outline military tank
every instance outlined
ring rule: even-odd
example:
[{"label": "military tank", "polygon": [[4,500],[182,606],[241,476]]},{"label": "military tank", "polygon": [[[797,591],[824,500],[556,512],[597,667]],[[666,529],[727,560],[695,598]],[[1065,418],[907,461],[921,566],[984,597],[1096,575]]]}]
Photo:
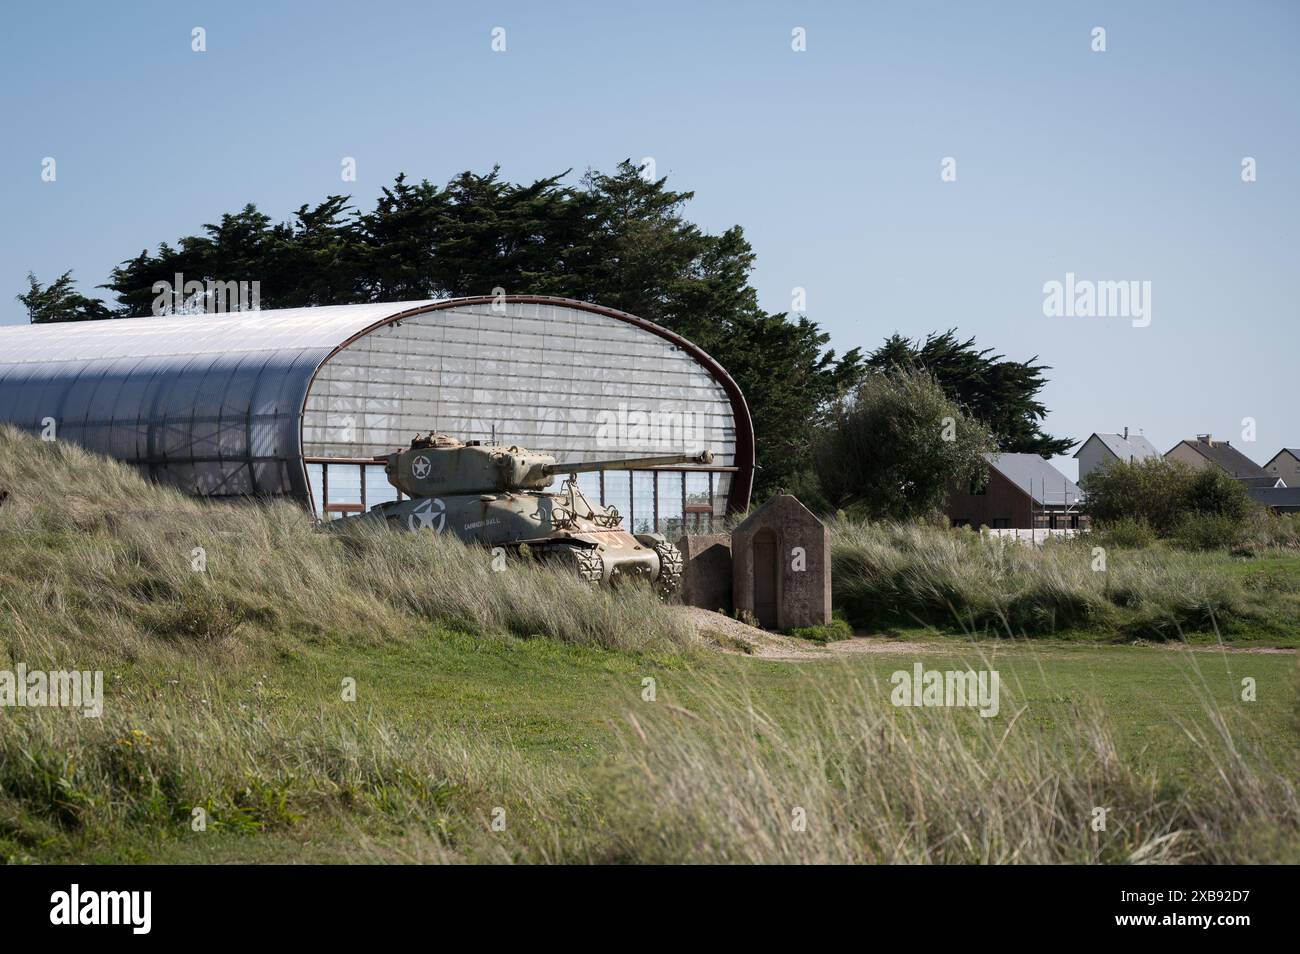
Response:
[{"label": "military tank", "polygon": [[[564,563],[593,585],[609,585],[633,578],[651,582],[665,598],[679,588],[683,561],[677,548],[659,533],[629,533],[616,508],[591,504],[578,486],[577,474],[610,469],[642,469],[686,463],[707,464],[713,460],[712,452],[580,462],[557,462],[554,457],[517,446],[475,441],[464,442],[446,435],[432,433],[414,438],[409,449],[374,458],[385,461],[387,480],[406,498],[378,504],[365,513],[338,520],[330,527],[341,530],[358,522],[382,520],[393,530],[451,532],[465,541]],[[549,490],[558,475],[565,478],[557,491]]]}]

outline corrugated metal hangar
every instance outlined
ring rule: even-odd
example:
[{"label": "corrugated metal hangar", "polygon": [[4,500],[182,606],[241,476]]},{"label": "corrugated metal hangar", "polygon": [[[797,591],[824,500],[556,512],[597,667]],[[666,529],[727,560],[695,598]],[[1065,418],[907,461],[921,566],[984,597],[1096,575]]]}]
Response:
[{"label": "corrugated metal hangar", "polygon": [[714,464],[642,471],[612,470],[582,476],[583,493],[617,507],[636,532],[711,525],[716,517],[748,507],[754,467],[754,436],[745,399],[725,370],[699,348],[665,328],[627,314],[578,301],[532,296],[509,296],[0,327],[0,420],[36,434],[53,427],[57,437],[136,465],[155,479],[195,494],[221,496],[290,496],[322,517],[357,511],[397,496],[374,457],[405,447],[416,432],[438,431],[463,439],[515,443],[568,461],[713,450]]}]

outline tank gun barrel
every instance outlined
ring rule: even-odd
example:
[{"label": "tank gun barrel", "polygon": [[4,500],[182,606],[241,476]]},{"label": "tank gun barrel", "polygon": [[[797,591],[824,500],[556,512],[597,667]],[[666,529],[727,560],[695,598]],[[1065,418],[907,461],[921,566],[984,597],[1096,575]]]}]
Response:
[{"label": "tank gun barrel", "polygon": [[541,466],[540,471],[543,475],[590,473],[608,469],[633,470],[683,464],[697,464],[706,465],[713,462],[713,454],[709,449],[692,454],[676,454],[637,458],[616,458],[596,461],[578,462],[558,462]]}]

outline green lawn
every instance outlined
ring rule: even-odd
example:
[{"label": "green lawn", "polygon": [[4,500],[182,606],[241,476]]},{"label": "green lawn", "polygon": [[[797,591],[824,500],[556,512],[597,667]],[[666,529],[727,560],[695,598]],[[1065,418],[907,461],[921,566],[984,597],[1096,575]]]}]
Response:
[{"label": "green lawn", "polygon": [[[1206,702],[1223,709],[1236,732],[1253,739],[1275,758],[1296,754],[1296,710],[1297,662],[1294,653],[1246,653],[1186,652],[1163,647],[1091,646],[1069,641],[1045,645],[1036,641],[1027,645],[977,644],[968,652],[951,655],[876,655],[804,664],[791,673],[789,664],[754,662],[748,678],[780,704],[793,702],[810,667],[839,671],[833,678],[850,681],[876,678],[886,691],[890,674],[920,661],[928,669],[996,668],[1000,672],[1004,697],[999,719],[1004,720],[1023,707],[1023,718],[1046,729],[1075,725],[1077,711],[1090,705],[1101,706],[1114,730],[1122,755],[1189,783],[1199,778],[1194,747],[1182,727],[1206,725]],[[1256,702],[1241,702],[1242,678],[1255,679]]]},{"label": "green lawn", "polygon": [[[1090,646],[1074,642],[982,642],[936,654],[867,654],[802,661],[770,661],[740,656],[705,655],[655,657],[505,637],[488,640],[446,632],[395,648],[368,647],[360,650],[318,647],[268,673],[254,670],[278,705],[309,709],[323,706],[347,713],[361,708],[393,721],[418,720],[467,731],[533,758],[573,760],[579,767],[608,757],[611,725],[629,707],[641,706],[642,679],[655,678],[658,701],[692,707],[703,688],[745,686],[760,704],[777,714],[796,707],[800,696],[814,684],[827,691],[875,680],[887,697],[889,674],[922,661],[927,669],[998,668],[1005,696],[1002,719],[1017,705],[1028,707],[1026,717],[1044,725],[1073,722],[1071,708],[1097,702],[1107,711],[1128,751],[1158,767],[1186,767],[1178,722],[1196,722],[1208,700],[1237,716],[1239,727],[1258,727],[1265,745],[1279,753],[1295,746],[1286,731],[1295,713],[1297,662],[1294,653],[1188,652],[1164,646]],[[357,679],[357,703],[342,702],[339,687],[345,676]],[[1257,702],[1241,702],[1241,679],[1256,679]],[[150,678],[153,685],[166,684],[167,674]],[[946,649],[952,639],[930,640]]]}]

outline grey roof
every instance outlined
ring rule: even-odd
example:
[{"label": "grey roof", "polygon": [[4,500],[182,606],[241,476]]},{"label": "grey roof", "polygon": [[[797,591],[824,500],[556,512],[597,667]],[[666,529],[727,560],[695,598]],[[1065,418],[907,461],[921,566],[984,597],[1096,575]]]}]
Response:
[{"label": "grey roof", "polygon": [[989,464],[1010,482],[1030,494],[1034,501],[1043,505],[1073,505],[1081,499],[1083,493],[1076,484],[1040,456],[1029,453],[984,454]]},{"label": "grey roof", "polygon": [[[1185,440],[1180,443],[1188,446],[1232,476],[1238,479],[1257,482],[1262,486],[1270,486],[1278,479],[1268,474],[1264,468],[1225,441],[1204,442],[1199,440]],[[1266,478],[1269,483],[1262,483]]]},{"label": "grey roof", "polygon": [[1295,511],[1300,510],[1300,487],[1248,487],[1247,492],[1251,499],[1267,506],[1288,511]]},{"label": "grey roof", "polygon": [[198,355],[318,349],[331,350],[349,337],[390,316],[432,301],[413,301],[210,314],[25,325],[0,326],[0,365],[168,356],[177,357]]},{"label": "grey roof", "polygon": [[[1119,434],[1097,432],[1090,436],[1097,438],[1117,459],[1127,462],[1159,457],[1160,453],[1144,436],[1130,434],[1127,438]],[[1076,452],[1075,457],[1080,453]]]},{"label": "grey roof", "polygon": [[1279,452],[1272,457],[1266,464],[1270,464],[1283,454],[1288,454],[1298,461],[1300,461],[1300,448],[1282,448]]}]

